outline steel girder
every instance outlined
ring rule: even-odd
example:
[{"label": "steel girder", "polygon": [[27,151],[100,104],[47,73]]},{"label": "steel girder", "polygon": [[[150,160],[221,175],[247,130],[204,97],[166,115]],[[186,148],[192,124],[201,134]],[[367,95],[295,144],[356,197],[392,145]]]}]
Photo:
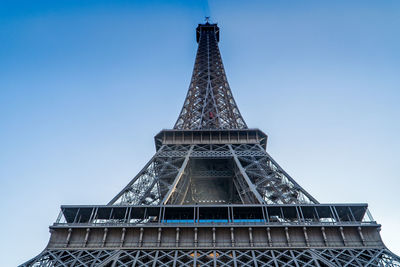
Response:
[{"label": "steel girder", "polygon": [[118,205],[131,204],[137,205],[140,204],[152,204],[156,205],[161,203],[163,197],[167,195],[171,187],[185,162],[185,158],[188,156],[191,146],[183,145],[173,145],[169,146],[163,146],[125,188],[115,197],[108,204],[120,204]]},{"label": "steel girder", "polygon": [[219,50],[215,30],[204,30],[200,27],[199,31],[200,37],[193,73],[189,89],[184,104],[174,128],[175,129],[245,129],[247,126],[239,111],[231,92],[227,79]]},{"label": "steel girder", "polygon": [[239,159],[239,164],[243,167],[244,171],[249,178],[259,194],[261,195],[264,202],[268,204],[285,204],[308,203],[319,203],[307,192],[292,178],[283,170],[261,146],[257,144],[247,144],[243,145],[231,145],[234,155]]},{"label": "steel girder", "polygon": [[46,250],[35,258],[19,267],[37,266],[56,267],[61,266],[68,267],[117,266],[131,267],[140,266],[216,266],[234,266],[238,267],[242,266],[273,267],[304,267],[308,266],[325,267],[339,267],[343,266],[354,267],[365,267],[369,266],[386,267],[400,267],[400,258],[395,255],[385,248],[367,249],[330,249],[307,249],[301,250],[295,249],[237,250],[239,249],[227,250],[212,249],[206,250],[182,250],[178,249],[168,250],[90,250],[86,249],[78,250]]},{"label": "steel girder", "polygon": [[212,159],[224,158],[231,159],[236,163],[226,172],[235,174],[233,181],[242,203],[291,204],[308,203],[319,203],[289,176],[267,153],[259,144],[232,145],[225,145],[164,145],[146,165],[142,170],[109,204],[116,204],[123,205],[130,204],[134,205],[145,204],[182,204],[187,193],[190,179],[189,170],[190,160],[195,158]]}]

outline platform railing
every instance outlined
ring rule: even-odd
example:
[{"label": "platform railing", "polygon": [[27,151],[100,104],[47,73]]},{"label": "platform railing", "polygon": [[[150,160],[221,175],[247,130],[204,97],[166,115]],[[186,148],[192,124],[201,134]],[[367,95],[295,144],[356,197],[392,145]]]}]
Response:
[{"label": "platform railing", "polygon": [[370,213],[366,204],[316,204],[294,205],[227,205],[209,206],[205,205],[165,206],[111,206],[107,205],[101,206],[62,206],[60,213],[53,226],[72,225],[78,226],[83,225],[115,225],[127,226],[142,225],[163,225],[167,226],[178,225],[267,225],[275,226],[284,225],[290,226],[337,225],[367,225],[376,224]]}]

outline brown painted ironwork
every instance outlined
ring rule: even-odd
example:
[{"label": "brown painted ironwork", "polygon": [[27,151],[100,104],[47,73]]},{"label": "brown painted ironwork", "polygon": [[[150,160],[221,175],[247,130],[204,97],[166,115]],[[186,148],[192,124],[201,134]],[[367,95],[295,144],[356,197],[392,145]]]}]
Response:
[{"label": "brown painted ironwork", "polygon": [[50,228],[51,235],[48,245],[42,253],[20,266],[101,266],[106,267],[127,266],[260,266],[289,267],[312,266],[320,267],[359,266],[400,266],[400,258],[387,249],[380,237],[380,225],[371,217],[366,204],[321,204],[296,182],[266,151],[267,135],[258,129],[249,129],[241,115],[229,87],[218,46],[219,38],[219,26],[205,22],[196,28],[196,38],[199,45],[192,77],[187,96],[174,128],[162,131],[155,136],[156,153],[136,176],[107,205],[85,206],[62,206],[60,214],[56,221]]}]

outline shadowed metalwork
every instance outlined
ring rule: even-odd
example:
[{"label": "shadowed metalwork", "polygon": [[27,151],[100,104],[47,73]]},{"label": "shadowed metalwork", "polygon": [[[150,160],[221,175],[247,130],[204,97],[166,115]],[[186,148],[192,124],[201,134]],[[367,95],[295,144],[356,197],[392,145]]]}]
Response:
[{"label": "shadowed metalwork", "polygon": [[206,24],[199,24],[196,30],[196,38],[199,45],[192,77],[187,96],[174,128],[169,130],[163,130],[155,136],[156,153],[136,176],[106,205],[75,205],[62,206],[60,214],[54,224],[50,226],[51,235],[48,245],[42,253],[20,266],[100,266],[107,267],[124,266],[128,267],[141,266],[277,266],[297,267],[304,266],[331,267],[348,266],[400,266],[400,259],[386,248],[379,234],[380,226],[372,217],[366,204],[321,204],[284,171],[266,151],[267,135],[258,129],[249,129],[239,111],[227,81],[218,46],[220,32],[217,24],[209,24],[208,19]]},{"label": "shadowed metalwork", "polygon": [[356,267],[365,266],[400,266],[400,261],[396,260],[396,256],[384,249],[332,249],[282,250],[271,249],[269,250],[98,250],[94,251],[84,250],[49,250],[44,252],[27,264],[34,263],[30,266],[121,266],[129,267],[142,266],[236,266],[259,266],[272,267],[295,266],[318,266],[322,267],[329,266],[335,267],[342,266]]}]

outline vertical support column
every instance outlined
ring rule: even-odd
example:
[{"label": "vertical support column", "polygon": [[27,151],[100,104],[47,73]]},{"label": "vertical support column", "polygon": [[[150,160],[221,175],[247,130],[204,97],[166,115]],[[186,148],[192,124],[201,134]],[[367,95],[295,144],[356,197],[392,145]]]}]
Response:
[{"label": "vertical support column", "polygon": [[157,243],[157,247],[159,247],[161,243],[162,228],[160,226],[158,229]]},{"label": "vertical support column", "polygon": [[83,247],[86,247],[88,241],[90,230],[90,228],[87,228],[86,231],[84,242]]},{"label": "vertical support column", "polygon": [[235,247],[235,242],[234,229],[232,226],[230,229],[231,239],[231,243],[232,247]]},{"label": "vertical support column", "polygon": [[194,247],[197,247],[198,245],[198,229],[196,226],[194,229]]},{"label": "vertical support column", "polygon": [[104,228],[104,232],[102,242],[101,247],[104,247],[106,241],[108,230],[108,228]]},{"label": "vertical support column", "polygon": [[272,243],[271,231],[270,227],[267,227],[267,236],[269,245],[271,248],[273,244]]},{"label": "vertical support column", "polygon": [[72,233],[72,228],[69,228],[68,230],[68,234],[67,235],[65,247],[68,247],[71,237]]},{"label": "vertical support column", "polygon": [[360,227],[358,227],[358,232],[360,237],[362,241],[362,243],[365,247],[366,245],[364,236],[362,232],[362,228]]},{"label": "vertical support column", "polygon": [[216,230],[214,226],[212,229],[212,244],[214,248],[216,245]]},{"label": "vertical support column", "polygon": [[176,229],[176,235],[175,246],[178,247],[179,245],[180,232],[180,228],[178,226]]},{"label": "vertical support column", "polygon": [[307,231],[307,228],[305,227],[303,227],[303,231],[305,239],[306,245],[308,248],[310,246],[309,239]]},{"label": "vertical support column", "polygon": [[325,227],[321,227],[321,230],[323,237],[324,242],[326,246],[328,246],[327,235],[326,237]]},{"label": "vertical support column", "polygon": [[343,228],[342,225],[339,229],[341,236],[343,240],[344,245],[347,246],[347,243]]},{"label": "vertical support column", "polygon": [[249,238],[250,246],[253,247],[254,245],[253,239],[253,235],[252,228],[250,227],[248,228],[249,234]]},{"label": "vertical support column", "polygon": [[138,246],[141,247],[142,247],[143,243],[143,237],[144,229],[142,228],[140,228],[139,238],[139,242]]},{"label": "vertical support column", "polygon": [[291,245],[290,237],[288,227],[285,227],[284,230],[285,230],[285,234],[288,246],[290,247]]},{"label": "vertical support column", "polygon": [[126,228],[125,227],[123,228],[122,229],[120,243],[120,247],[124,247],[123,246],[125,239],[126,232]]}]

